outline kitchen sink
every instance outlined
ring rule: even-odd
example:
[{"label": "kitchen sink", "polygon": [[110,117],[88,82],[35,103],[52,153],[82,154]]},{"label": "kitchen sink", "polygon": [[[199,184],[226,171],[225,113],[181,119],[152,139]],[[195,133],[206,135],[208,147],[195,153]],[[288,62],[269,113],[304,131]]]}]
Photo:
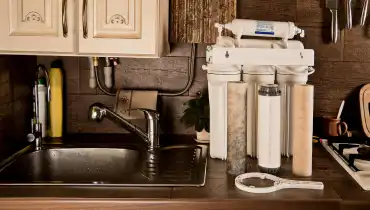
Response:
[{"label": "kitchen sink", "polygon": [[153,152],[138,149],[141,147],[127,146],[123,146],[111,148],[93,147],[79,147],[68,145],[55,145],[51,146],[45,146],[41,151],[34,151],[31,145],[4,161],[0,165],[0,185],[59,185],[130,186],[203,186],[205,182],[207,159],[207,153],[208,147],[204,145],[179,145],[171,146],[159,149]]}]

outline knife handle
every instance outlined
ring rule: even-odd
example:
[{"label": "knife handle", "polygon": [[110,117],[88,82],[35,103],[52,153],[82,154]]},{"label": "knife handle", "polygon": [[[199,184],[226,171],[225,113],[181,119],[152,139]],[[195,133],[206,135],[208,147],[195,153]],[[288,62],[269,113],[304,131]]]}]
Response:
[{"label": "knife handle", "polygon": [[346,0],[346,5],[347,21],[347,27],[348,29],[352,29],[352,0]]},{"label": "knife handle", "polygon": [[366,20],[368,11],[368,8],[369,0],[365,0],[363,3],[363,7],[361,17],[360,25],[363,26],[366,24]]},{"label": "knife handle", "polygon": [[335,43],[337,42],[338,36],[338,14],[336,9],[332,9],[330,10],[332,14],[331,29],[331,34],[332,42]]}]

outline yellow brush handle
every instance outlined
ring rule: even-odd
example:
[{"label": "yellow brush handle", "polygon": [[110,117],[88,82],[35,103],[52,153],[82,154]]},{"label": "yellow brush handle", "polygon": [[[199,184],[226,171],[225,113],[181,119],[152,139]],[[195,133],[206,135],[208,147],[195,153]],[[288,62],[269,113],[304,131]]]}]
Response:
[{"label": "yellow brush handle", "polygon": [[63,79],[62,70],[58,68],[51,68],[49,73],[50,81],[51,92],[50,111],[50,135],[53,139],[54,138],[62,137],[63,123]]}]

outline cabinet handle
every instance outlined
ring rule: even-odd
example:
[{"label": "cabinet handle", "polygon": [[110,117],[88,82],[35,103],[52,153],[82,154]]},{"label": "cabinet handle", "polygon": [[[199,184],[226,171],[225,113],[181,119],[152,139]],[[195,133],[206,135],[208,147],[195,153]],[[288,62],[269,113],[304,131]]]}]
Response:
[{"label": "cabinet handle", "polygon": [[62,21],[63,31],[63,35],[65,38],[68,37],[68,26],[67,11],[67,0],[63,0],[62,5]]},{"label": "cabinet handle", "polygon": [[88,31],[87,18],[88,20],[87,13],[87,6],[88,0],[83,0],[83,7],[82,16],[83,32],[83,36],[86,40],[88,37]]}]

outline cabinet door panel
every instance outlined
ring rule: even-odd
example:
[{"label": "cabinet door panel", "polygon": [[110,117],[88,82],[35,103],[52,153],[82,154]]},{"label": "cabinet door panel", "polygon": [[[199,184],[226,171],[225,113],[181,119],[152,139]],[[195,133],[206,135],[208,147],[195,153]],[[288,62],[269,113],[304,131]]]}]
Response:
[{"label": "cabinet door panel", "polygon": [[[79,46],[78,53],[86,55],[93,54],[105,54],[121,56],[130,56],[135,57],[140,56],[153,57],[157,52],[158,30],[158,0],[91,0],[87,1],[83,0],[79,0],[79,36],[78,34]],[[87,22],[85,25],[88,29],[85,32],[87,36],[84,36],[84,15]],[[84,14],[84,6],[86,6],[86,14]]]},{"label": "cabinet door panel", "polygon": [[23,0],[11,0],[10,3],[10,36],[16,35],[23,36],[31,35],[50,36],[58,36],[58,30],[57,26],[58,22],[58,17],[53,18],[52,14],[57,14],[59,5],[57,1],[49,0],[35,0],[31,1]]},{"label": "cabinet door panel", "polygon": [[[74,20],[73,21],[75,4],[73,0],[0,0],[0,14],[3,16],[0,19],[0,26],[2,30],[0,30],[0,53],[17,53],[28,52],[53,54],[54,53],[73,53],[74,49],[74,41],[75,35],[73,34]],[[63,22],[64,21],[65,27],[63,31]],[[68,33],[62,33],[67,31],[68,28]],[[65,16],[63,20],[63,13]]]},{"label": "cabinet door panel", "polygon": [[141,38],[141,17],[142,13],[141,4],[141,0],[94,0],[94,38],[123,38],[127,39],[132,38]]}]

